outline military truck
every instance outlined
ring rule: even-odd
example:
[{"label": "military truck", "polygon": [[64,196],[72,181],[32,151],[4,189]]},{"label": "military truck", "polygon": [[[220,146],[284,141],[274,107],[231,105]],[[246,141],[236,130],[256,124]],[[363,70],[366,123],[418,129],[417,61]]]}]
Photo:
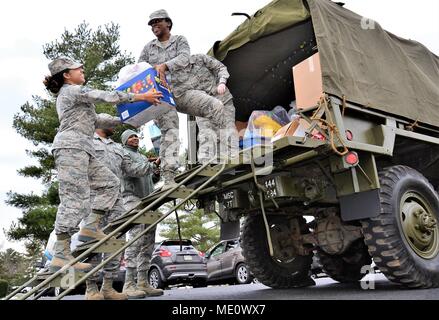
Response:
[{"label": "military truck", "polygon": [[[439,58],[418,42],[400,38],[382,29],[378,23],[360,16],[329,0],[275,0],[251,16],[230,35],[213,46],[210,53],[226,65],[231,75],[228,85],[234,97],[237,121],[244,124],[254,110],[271,110],[276,106],[287,106],[295,102],[301,119],[307,123],[303,135],[287,135],[269,144],[258,144],[245,149],[230,163],[197,165],[176,177],[177,187],[156,192],[141,200],[141,204],[107,226],[104,230],[108,236],[77,248],[74,259],[56,273],[39,273],[5,298],[10,300],[28,285],[34,288],[19,299],[38,298],[53,286],[67,289],[56,299],[61,299],[76,287],[176,210],[193,200],[207,213],[214,212],[222,219],[222,238],[237,238],[242,217],[241,238],[244,258],[253,275],[262,283],[273,288],[290,288],[314,285],[309,273],[314,255],[318,257],[326,273],[338,282],[357,282],[369,271],[372,260],[389,280],[410,288],[439,287],[439,194]],[[78,261],[86,261],[104,251],[112,254],[87,274],[71,273],[69,267]],[[132,240],[125,242],[124,234],[136,224],[149,225]],[[196,136],[190,125],[189,160],[196,164]],[[302,76],[293,70],[309,60],[308,69],[313,75]],[[165,213],[158,211],[168,201],[174,201],[174,206]],[[302,107],[305,100],[312,105]]]},{"label": "military truck", "polygon": [[[318,256],[327,275],[340,282],[356,282],[364,277],[372,260],[389,280],[411,288],[439,287],[439,195],[439,58],[418,42],[402,39],[382,29],[378,23],[360,16],[329,0],[279,0],[272,2],[249,18],[225,39],[216,43],[209,53],[227,66],[231,75],[228,85],[234,97],[237,120],[245,122],[253,110],[272,110],[276,105],[287,106],[296,99],[295,84],[292,68],[317,53],[320,57],[322,93],[313,106],[297,111],[310,125],[304,137],[287,136],[269,145],[260,145],[244,151],[239,165],[231,166],[234,170],[222,175],[214,186],[201,191],[198,198],[200,205],[208,212],[217,212],[225,225],[245,219],[241,231],[243,254],[251,271],[260,282],[274,288],[287,288],[311,285],[309,275],[313,254]],[[326,139],[313,139],[311,132],[317,129]]]}]

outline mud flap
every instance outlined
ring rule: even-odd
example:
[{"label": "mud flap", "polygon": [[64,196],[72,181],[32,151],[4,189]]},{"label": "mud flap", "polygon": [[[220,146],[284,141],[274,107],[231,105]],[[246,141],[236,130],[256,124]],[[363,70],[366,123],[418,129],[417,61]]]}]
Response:
[{"label": "mud flap", "polygon": [[339,200],[340,201],[341,217],[343,221],[350,221],[359,220],[363,219],[376,217],[379,215],[381,208],[380,204],[379,189],[362,192],[340,197]]}]

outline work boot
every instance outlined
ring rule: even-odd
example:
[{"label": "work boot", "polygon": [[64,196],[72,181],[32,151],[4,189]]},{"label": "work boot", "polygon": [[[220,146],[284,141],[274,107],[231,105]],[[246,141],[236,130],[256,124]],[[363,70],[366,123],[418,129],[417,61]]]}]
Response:
[{"label": "work boot", "polygon": [[78,240],[82,242],[87,242],[95,240],[99,240],[103,239],[106,235],[99,227],[100,222],[105,213],[104,211],[93,210],[91,214],[84,219],[84,224],[81,228],[78,235]]},{"label": "work boot", "polygon": [[[71,255],[70,244],[70,236],[66,235],[59,235],[57,240],[55,244],[55,252],[52,260],[49,267],[50,272],[55,273],[69,263],[69,262],[75,258]],[[82,272],[88,272],[93,269],[92,265],[88,263],[77,262],[72,266],[75,271]]]},{"label": "work boot", "polygon": [[128,296],[124,293],[120,293],[116,291],[113,287],[113,279],[104,277],[103,282],[100,293],[102,294],[105,300],[127,300]]},{"label": "work boot", "polygon": [[86,283],[86,289],[85,300],[104,300],[104,295],[100,292],[99,291],[96,282],[91,280],[87,280]]},{"label": "work boot", "polygon": [[123,290],[122,292],[127,295],[128,299],[140,299],[145,298],[145,292],[137,289],[135,282],[131,280],[126,280],[124,284]]},{"label": "work boot", "polygon": [[137,286],[138,290],[145,292],[146,296],[160,296],[164,294],[164,291],[161,289],[156,289],[150,286],[147,276],[147,271],[138,271],[137,276]]},{"label": "work boot", "polygon": [[160,296],[164,294],[164,292],[162,289],[158,289],[151,287],[149,283],[146,281],[138,281],[137,284],[137,289],[143,291],[147,297],[152,296]]}]

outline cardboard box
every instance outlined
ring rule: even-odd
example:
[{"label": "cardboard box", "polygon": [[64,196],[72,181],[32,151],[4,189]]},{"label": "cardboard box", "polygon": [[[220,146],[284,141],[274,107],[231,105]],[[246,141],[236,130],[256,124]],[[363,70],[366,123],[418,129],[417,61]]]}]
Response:
[{"label": "cardboard box", "polygon": [[123,123],[127,123],[136,127],[138,127],[156,118],[162,114],[168,111],[176,106],[175,102],[170,91],[167,87],[160,83],[160,80],[155,69],[149,68],[126,83],[116,88],[116,90],[131,93],[144,93],[150,90],[163,92],[163,97],[160,104],[156,105],[156,106],[146,102],[139,102],[120,104],[117,107],[118,113]]},{"label": "cardboard box", "polygon": [[247,128],[248,122],[236,121],[235,120],[235,125],[238,132],[239,138],[241,140],[243,139],[246,128]]},{"label": "cardboard box", "polygon": [[317,105],[323,93],[322,74],[319,53],[317,53],[293,67],[294,88],[295,92],[297,109],[301,109],[311,107]]},{"label": "cardboard box", "polygon": [[[282,138],[287,136],[304,137],[306,132],[310,128],[310,124],[305,119],[301,118],[297,118],[291,122],[280,129],[275,135],[272,139],[272,142],[276,141]],[[324,140],[324,137],[320,134],[318,130],[314,129],[311,133],[311,138],[314,139]]]}]

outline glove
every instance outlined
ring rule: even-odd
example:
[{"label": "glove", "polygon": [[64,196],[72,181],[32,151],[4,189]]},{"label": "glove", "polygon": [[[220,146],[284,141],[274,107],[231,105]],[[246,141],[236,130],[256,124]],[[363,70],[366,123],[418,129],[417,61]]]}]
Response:
[{"label": "glove", "polygon": [[223,95],[226,91],[226,89],[227,89],[225,84],[224,83],[220,83],[217,88],[217,91],[219,95]]}]

